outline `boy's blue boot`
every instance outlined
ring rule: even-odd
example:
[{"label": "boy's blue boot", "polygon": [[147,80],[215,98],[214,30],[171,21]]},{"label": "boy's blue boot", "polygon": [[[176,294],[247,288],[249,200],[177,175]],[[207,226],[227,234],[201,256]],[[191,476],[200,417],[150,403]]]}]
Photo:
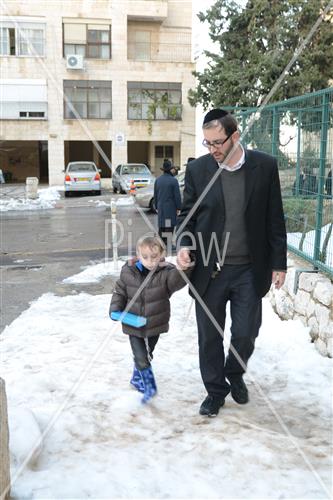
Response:
[{"label": "boy's blue boot", "polygon": [[153,372],[151,366],[148,367],[140,371],[141,376],[143,381],[144,389],[142,401],[142,403],[147,403],[152,397],[156,395],[157,391],[157,388]]},{"label": "boy's blue boot", "polygon": [[143,380],[140,373],[138,369],[134,366],[134,368],[131,380],[130,379],[130,384],[138,391],[142,393],[144,393],[144,385]]}]

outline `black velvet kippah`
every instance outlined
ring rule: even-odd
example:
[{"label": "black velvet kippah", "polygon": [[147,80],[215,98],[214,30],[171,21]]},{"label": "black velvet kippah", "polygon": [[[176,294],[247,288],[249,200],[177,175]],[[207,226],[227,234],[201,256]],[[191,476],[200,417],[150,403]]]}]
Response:
[{"label": "black velvet kippah", "polygon": [[207,123],[213,120],[219,119],[229,114],[228,112],[222,109],[221,109],[215,108],[217,109],[213,109],[206,114],[204,118],[203,124]]}]

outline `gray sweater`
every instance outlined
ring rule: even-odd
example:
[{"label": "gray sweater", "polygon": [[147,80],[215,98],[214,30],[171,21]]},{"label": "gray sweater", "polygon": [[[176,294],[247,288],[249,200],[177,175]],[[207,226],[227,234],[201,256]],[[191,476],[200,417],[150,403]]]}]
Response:
[{"label": "gray sweater", "polygon": [[234,171],[223,170],[221,174],[221,179],[225,205],[225,212],[226,218],[222,241],[224,245],[226,233],[230,232],[224,264],[245,264],[250,262],[250,258],[247,237],[244,214],[245,214],[245,172],[244,167]]}]

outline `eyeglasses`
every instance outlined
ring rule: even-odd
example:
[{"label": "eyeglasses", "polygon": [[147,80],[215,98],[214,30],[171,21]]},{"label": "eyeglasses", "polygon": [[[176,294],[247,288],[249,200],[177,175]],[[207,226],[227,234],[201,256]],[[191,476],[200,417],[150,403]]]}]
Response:
[{"label": "eyeglasses", "polygon": [[233,132],[227,136],[226,139],[222,140],[215,140],[211,142],[210,142],[205,139],[202,141],[202,145],[207,148],[212,148],[210,147],[218,148],[222,146],[223,146],[224,143],[228,141],[233,134],[235,132]]}]

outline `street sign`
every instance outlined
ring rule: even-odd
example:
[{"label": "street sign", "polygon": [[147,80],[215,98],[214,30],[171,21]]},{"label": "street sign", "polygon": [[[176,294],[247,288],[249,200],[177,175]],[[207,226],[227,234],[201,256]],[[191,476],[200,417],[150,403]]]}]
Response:
[{"label": "street sign", "polygon": [[118,132],[115,137],[116,145],[120,146],[125,144],[125,137],[124,133],[120,132]]}]

